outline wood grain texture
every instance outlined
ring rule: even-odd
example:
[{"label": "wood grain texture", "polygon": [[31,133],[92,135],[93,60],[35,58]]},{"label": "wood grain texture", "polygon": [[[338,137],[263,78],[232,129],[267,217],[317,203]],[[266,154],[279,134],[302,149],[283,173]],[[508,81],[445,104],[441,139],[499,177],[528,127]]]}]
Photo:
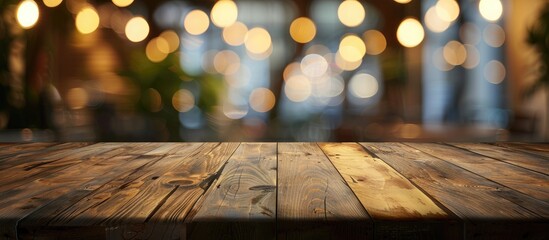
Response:
[{"label": "wood grain texture", "polygon": [[314,143],[278,143],[278,200],[277,204],[278,234],[279,238],[299,239],[304,238],[319,238],[323,239],[347,237],[351,239],[356,238],[366,239],[372,237],[372,223],[370,217],[352,191],[318,146]]},{"label": "wood grain texture", "polygon": [[526,153],[533,154],[533,155],[541,157],[547,160],[549,160],[549,143],[529,143],[509,142],[499,142],[494,144],[496,145],[509,148],[513,151],[525,152]]},{"label": "wood grain texture", "polygon": [[97,218],[102,220],[100,224],[107,226],[117,226],[113,228],[108,228],[108,235],[124,238],[149,238],[153,236],[164,239],[185,238],[184,219],[195,203],[204,193],[221,168],[237,148],[240,143],[205,143],[187,156],[182,156],[180,151],[176,154],[167,155],[157,163],[154,169],[133,181],[125,184],[125,189],[115,193],[102,201],[100,205],[94,206],[88,214],[102,214]]},{"label": "wood grain texture", "polygon": [[527,154],[519,152],[503,147],[485,144],[475,143],[450,143],[451,145],[489,157],[502,161],[538,172],[549,176],[549,161],[544,159]]},{"label": "wood grain texture", "polygon": [[400,238],[427,238],[434,239],[438,238],[453,239],[460,238],[462,230],[460,222],[440,207],[429,197],[398,172],[381,160],[372,156],[364,150],[362,146],[356,143],[318,143],[322,149],[353,191],[374,221],[374,236],[379,239]]},{"label": "wood grain texture", "polygon": [[5,155],[0,155],[1,158],[0,163],[0,171],[6,169],[22,164],[28,164],[33,162],[40,161],[45,158],[53,156],[62,154],[72,149],[78,149],[92,144],[93,143],[80,142],[75,143],[64,143],[52,145],[48,148],[44,148],[31,151],[27,151],[9,156]]},{"label": "wood grain texture", "polygon": [[[546,203],[522,194],[444,161],[403,144],[397,143],[360,143],[367,149],[386,162],[415,184],[421,188],[457,215],[466,221],[465,228],[465,238],[470,238],[481,234],[492,234],[492,238],[520,238],[529,234],[535,238],[543,237],[545,228],[549,227],[546,220],[549,209],[546,208]],[[509,228],[504,228],[508,222]]]},{"label": "wood grain texture", "polygon": [[35,150],[45,149],[49,147],[57,144],[58,143],[46,142],[32,142],[32,143],[10,144],[7,145],[0,148],[0,155],[3,156],[2,158],[10,157],[19,154],[31,151],[37,151]]},{"label": "wood grain texture", "polygon": [[420,190],[415,187],[410,181],[384,162],[379,159],[373,157],[363,150],[362,146],[355,143],[321,143],[320,146],[346,181],[366,209],[374,219],[397,219],[401,220],[412,219],[443,219],[448,218],[448,214]]},{"label": "wood grain texture", "polygon": [[[9,208],[0,208],[0,231],[2,231],[2,235],[14,238],[16,234],[14,226],[24,217],[54,200],[73,190],[77,187],[123,164],[123,159],[114,157],[126,151],[137,151],[144,144],[136,144],[134,145],[119,145],[115,148],[122,150],[113,155],[106,154],[92,157],[84,161],[76,156],[75,161],[79,160],[81,164],[75,164],[60,171],[55,174],[49,175],[39,178],[32,182],[0,193],[0,204]],[[110,153],[108,151],[103,153]]]},{"label": "wood grain texture", "polygon": [[545,202],[549,202],[549,176],[541,174],[537,172],[526,169],[487,157],[482,156],[469,151],[464,151],[450,146],[430,143],[405,143],[408,145],[421,151],[446,161],[491,180],[517,191],[538,199]]},{"label": "wood grain texture", "polygon": [[198,211],[189,221],[193,223],[193,228],[188,239],[209,239],[213,238],[234,239],[276,239],[276,213],[277,143],[242,143],[227,163],[219,177],[207,191],[202,202],[197,207]]}]

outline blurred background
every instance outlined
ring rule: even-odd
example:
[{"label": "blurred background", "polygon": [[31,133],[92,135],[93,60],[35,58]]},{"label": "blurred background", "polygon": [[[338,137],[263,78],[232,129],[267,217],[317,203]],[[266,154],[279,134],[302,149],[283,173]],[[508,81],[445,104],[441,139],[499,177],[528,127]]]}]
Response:
[{"label": "blurred background", "polygon": [[164,0],[1,0],[0,8],[0,141],[397,141],[549,141],[549,3],[545,0],[294,0]]}]

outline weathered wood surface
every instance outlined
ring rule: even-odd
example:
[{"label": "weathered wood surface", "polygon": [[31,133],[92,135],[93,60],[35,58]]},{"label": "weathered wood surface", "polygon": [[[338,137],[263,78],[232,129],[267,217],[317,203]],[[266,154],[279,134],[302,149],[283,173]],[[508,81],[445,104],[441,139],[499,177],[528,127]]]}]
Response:
[{"label": "weathered wood surface", "polygon": [[333,238],[364,239],[372,237],[372,222],[367,212],[334,167],[321,150],[315,143],[278,143],[278,188],[277,217],[279,221],[279,237],[286,239],[301,239],[305,238],[312,239]]},{"label": "weathered wood surface", "polygon": [[505,143],[486,144],[470,143],[241,143],[37,143],[11,144],[0,145],[0,237],[4,239],[176,239],[374,239],[506,238],[549,239],[549,172],[549,144]]}]

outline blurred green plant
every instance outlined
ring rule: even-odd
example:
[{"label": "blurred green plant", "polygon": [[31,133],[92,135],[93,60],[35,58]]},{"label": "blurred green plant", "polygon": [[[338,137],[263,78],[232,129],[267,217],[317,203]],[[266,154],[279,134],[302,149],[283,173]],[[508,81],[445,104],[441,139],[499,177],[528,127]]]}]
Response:
[{"label": "blurred green plant", "polygon": [[529,95],[533,94],[538,88],[547,87],[549,88],[549,3],[547,3],[541,11],[540,15],[537,22],[533,26],[528,29],[527,43],[536,49],[540,55],[540,63],[537,74],[537,80],[527,92],[528,96]]}]

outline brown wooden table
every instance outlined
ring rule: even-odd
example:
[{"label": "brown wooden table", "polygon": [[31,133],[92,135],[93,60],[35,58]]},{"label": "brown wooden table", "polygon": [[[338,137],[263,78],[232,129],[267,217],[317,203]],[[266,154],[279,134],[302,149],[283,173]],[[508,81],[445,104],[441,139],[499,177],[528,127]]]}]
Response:
[{"label": "brown wooden table", "polygon": [[492,144],[470,143],[94,143],[25,143],[21,144],[0,144],[0,237],[8,239],[148,239],[295,239],[392,239],[396,238],[413,239],[472,239],[549,239],[549,144],[504,143]]}]

